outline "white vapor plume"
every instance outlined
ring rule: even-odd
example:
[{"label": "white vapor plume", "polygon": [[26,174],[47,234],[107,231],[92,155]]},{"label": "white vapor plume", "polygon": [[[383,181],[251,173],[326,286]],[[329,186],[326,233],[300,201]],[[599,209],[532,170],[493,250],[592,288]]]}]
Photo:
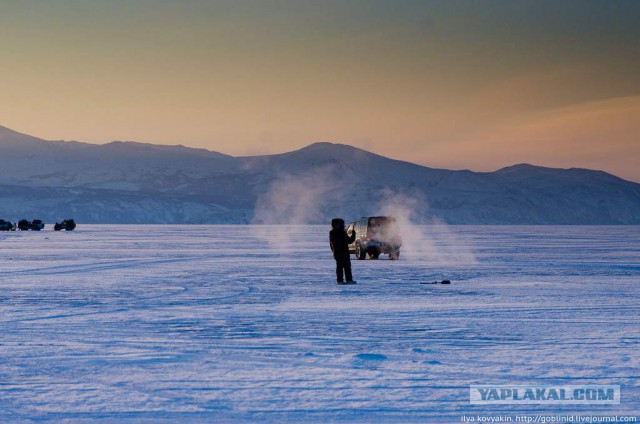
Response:
[{"label": "white vapor plume", "polygon": [[272,225],[278,224],[299,225],[309,224],[322,222],[324,217],[323,210],[323,203],[333,194],[339,193],[339,185],[328,168],[319,168],[303,174],[284,174],[275,179],[266,191],[258,196],[253,223]]},{"label": "white vapor plume", "polygon": [[422,194],[409,195],[401,193],[387,192],[384,196],[380,208],[384,215],[395,217],[401,232],[403,243],[401,250],[401,257],[432,264],[450,266],[464,266],[477,264],[477,260],[470,245],[453,232],[441,219],[425,219],[428,206],[426,199]]},{"label": "white vapor plume", "polygon": [[[256,202],[253,224],[259,224],[254,227],[254,233],[256,237],[266,242],[272,249],[287,253],[292,252],[292,232],[295,226],[300,225],[317,224],[325,221],[326,215],[324,208],[327,200],[341,196],[340,185],[329,167],[313,169],[301,174],[282,174],[275,179],[264,192],[259,195]],[[287,224],[287,231],[283,231],[274,226]]]}]

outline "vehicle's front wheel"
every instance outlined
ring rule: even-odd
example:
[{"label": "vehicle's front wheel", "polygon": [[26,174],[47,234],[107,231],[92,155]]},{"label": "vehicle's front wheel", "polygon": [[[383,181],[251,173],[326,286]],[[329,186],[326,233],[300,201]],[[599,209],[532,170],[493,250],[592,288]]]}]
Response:
[{"label": "vehicle's front wheel", "polygon": [[393,251],[389,253],[389,258],[392,260],[398,260],[400,255],[400,252],[398,251]]},{"label": "vehicle's front wheel", "polygon": [[363,260],[366,258],[366,254],[361,245],[361,244],[358,243],[356,246],[355,253],[356,258],[359,260]]}]

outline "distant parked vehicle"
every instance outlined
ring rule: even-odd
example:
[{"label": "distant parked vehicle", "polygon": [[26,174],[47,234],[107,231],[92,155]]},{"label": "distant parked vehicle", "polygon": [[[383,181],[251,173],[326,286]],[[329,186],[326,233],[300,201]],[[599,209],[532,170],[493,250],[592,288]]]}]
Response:
[{"label": "distant parked vehicle", "polygon": [[0,231],[15,231],[16,227],[15,225],[8,221],[6,221],[2,219],[0,219]]},{"label": "distant parked vehicle", "polygon": [[18,223],[17,226],[19,230],[23,231],[27,231],[31,229],[31,222],[25,219],[21,219]]},{"label": "distant parked vehicle", "polygon": [[57,231],[65,230],[67,231],[71,231],[75,229],[76,225],[75,221],[72,219],[66,219],[61,222],[56,222],[54,226],[54,230]]},{"label": "distant parked vehicle", "polygon": [[386,216],[379,216],[375,217],[363,217],[351,223],[347,229],[347,234],[351,235],[354,229],[356,232],[356,237],[355,242],[349,245],[350,253],[355,253],[356,258],[361,260],[365,259],[367,255],[372,259],[378,259],[380,254],[388,254],[390,259],[395,260],[399,259],[400,251],[402,244],[402,240],[398,226],[395,218]]},{"label": "distant parked vehicle", "polygon": [[44,229],[45,225],[43,221],[38,219],[36,219],[32,221],[31,222],[25,219],[22,219],[18,222],[17,226],[19,230],[24,231],[32,230],[33,231],[39,231],[43,229]]}]

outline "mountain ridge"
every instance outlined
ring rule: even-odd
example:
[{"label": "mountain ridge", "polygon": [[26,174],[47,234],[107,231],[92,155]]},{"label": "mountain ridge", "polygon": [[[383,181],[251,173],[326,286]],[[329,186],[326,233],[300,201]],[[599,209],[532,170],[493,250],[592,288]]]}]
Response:
[{"label": "mountain ridge", "polygon": [[228,224],[261,223],[321,223],[334,216],[350,217],[379,214],[394,196],[412,199],[412,213],[417,221],[427,222],[436,219],[455,224],[640,224],[640,184],[625,180],[603,171],[578,168],[549,168],[523,163],[488,172],[440,169],[389,158],[345,144],[318,142],[293,151],[278,154],[235,157],[206,149],[117,141],[101,145],[79,142],[47,141],[0,126],[0,218],[13,219],[32,216],[51,221],[74,216],[79,222]]},{"label": "mountain ridge", "polygon": [[115,140],[102,144],[97,144],[73,140],[47,140],[13,130],[5,126],[0,125],[0,148],[5,138],[6,133],[46,143],[54,143],[60,145],[70,145],[74,144],[91,147],[104,148],[116,146],[128,146],[148,148],[152,150],[177,151],[183,150],[187,152],[210,154],[222,157],[239,159],[264,158],[274,158],[294,156],[303,153],[311,152],[315,154],[321,153],[318,149],[331,147],[333,152],[339,149],[389,160],[429,169],[455,172],[492,173],[498,173],[513,170],[529,169],[550,170],[582,170],[592,172],[600,172],[631,183],[640,184],[634,181],[628,180],[606,171],[579,167],[560,168],[526,163],[519,163],[502,167],[492,171],[474,171],[467,169],[456,169],[436,168],[404,160],[391,158],[357,147],[341,143],[323,141],[315,142],[292,151],[262,155],[247,155],[235,156],[204,148],[196,148],[178,144],[169,145],[146,142]]}]

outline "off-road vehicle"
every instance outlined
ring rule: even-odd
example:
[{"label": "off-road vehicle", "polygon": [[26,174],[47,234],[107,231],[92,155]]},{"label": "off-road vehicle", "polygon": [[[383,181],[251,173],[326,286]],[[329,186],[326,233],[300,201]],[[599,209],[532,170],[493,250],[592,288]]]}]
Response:
[{"label": "off-road vehicle", "polygon": [[15,231],[15,225],[8,221],[6,221],[2,219],[0,219],[0,231]]},{"label": "off-road vehicle", "polygon": [[54,230],[57,231],[65,230],[67,231],[71,231],[75,229],[76,225],[75,221],[72,219],[66,219],[61,222],[56,222],[54,226]]},{"label": "off-road vehicle", "polygon": [[21,219],[18,223],[17,226],[19,230],[24,231],[32,230],[33,231],[39,231],[43,229],[44,229],[45,225],[43,221],[38,219],[35,219],[31,222],[25,219]]},{"label": "off-road vehicle", "polygon": [[350,253],[354,253],[357,259],[363,260],[368,256],[372,259],[378,259],[380,254],[388,254],[390,259],[395,260],[399,259],[400,251],[402,244],[402,240],[398,226],[395,218],[388,216],[376,216],[374,217],[363,217],[352,222],[347,229],[347,234],[350,236],[355,228],[356,234],[355,242],[349,245]]}]

